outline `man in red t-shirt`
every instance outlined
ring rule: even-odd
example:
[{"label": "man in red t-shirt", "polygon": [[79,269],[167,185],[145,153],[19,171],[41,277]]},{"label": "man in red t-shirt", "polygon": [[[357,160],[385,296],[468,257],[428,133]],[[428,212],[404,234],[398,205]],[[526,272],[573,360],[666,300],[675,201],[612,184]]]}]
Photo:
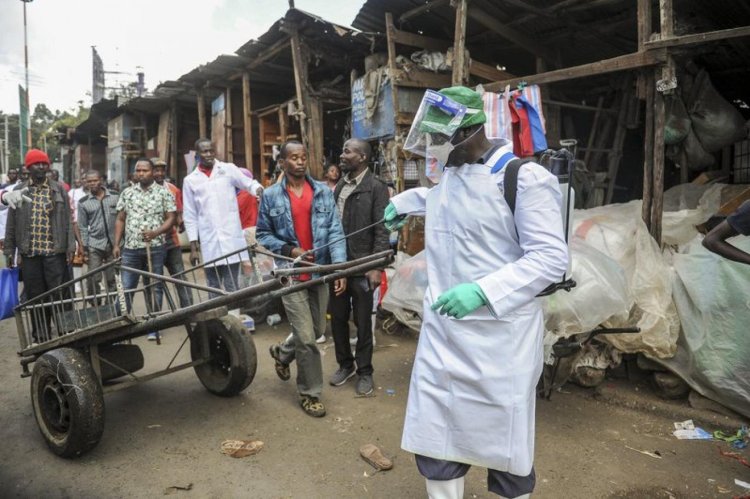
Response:
[{"label": "man in red t-shirt", "polygon": [[[340,220],[337,214],[332,192],[326,185],[315,180],[307,174],[307,153],[305,147],[297,142],[286,142],[280,148],[280,162],[285,174],[281,182],[267,188],[261,200],[256,233],[258,242],[273,253],[295,258],[314,248],[321,248],[307,256],[307,260],[318,264],[339,263],[346,261],[346,245]],[[302,408],[309,416],[320,417],[325,416],[325,408],[320,399],[323,384],[321,357],[315,341],[325,331],[328,288],[324,282],[306,289],[283,296],[282,300],[292,329],[293,337],[291,344],[272,345],[271,354],[275,361],[277,374],[284,380],[289,379],[289,363],[296,358],[297,364],[297,387]],[[346,279],[340,279],[334,282],[334,294],[342,294],[346,288]],[[298,280],[305,281],[317,276],[301,274]]]},{"label": "man in red t-shirt", "polygon": [[[165,181],[167,164],[165,161],[159,158],[152,158],[151,162],[153,166],[153,175],[155,183],[164,187],[173,195],[177,208],[176,213],[175,224],[167,235],[165,260],[164,266],[172,277],[184,272],[184,264],[182,256],[182,251],[178,233],[184,232],[183,219],[183,202],[181,190],[173,184]],[[178,297],[180,306],[182,308],[193,304],[192,296],[189,288],[181,286],[177,286]],[[184,280],[184,277],[178,276],[177,278]]]}]

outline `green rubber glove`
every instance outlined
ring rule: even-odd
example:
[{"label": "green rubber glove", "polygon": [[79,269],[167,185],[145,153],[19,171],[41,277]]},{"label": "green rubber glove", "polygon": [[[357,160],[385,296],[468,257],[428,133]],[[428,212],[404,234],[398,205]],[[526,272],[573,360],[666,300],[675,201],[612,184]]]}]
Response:
[{"label": "green rubber glove", "polygon": [[460,319],[473,312],[482,306],[487,304],[488,300],[478,284],[474,283],[464,283],[453,287],[440,295],[435,303],[431,307],[432,310],[439,310],[440,314]]},{"label": "green rubber glove", "polygon": [[384,212],[385,226],[387,230],[392,231],[396,230],[400,228],[406,224],[406,215],[399,215],[395,206],[390,202],[389,203]]}]

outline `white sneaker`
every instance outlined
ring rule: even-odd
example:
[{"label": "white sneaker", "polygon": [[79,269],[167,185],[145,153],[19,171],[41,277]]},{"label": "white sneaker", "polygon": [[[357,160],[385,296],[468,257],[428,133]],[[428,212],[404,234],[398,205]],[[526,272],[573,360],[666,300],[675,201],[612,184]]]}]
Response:
[{"label": "white sneaker", "polygon": [[326,335],[324,334],[322,335],[316,339],[316,343],[318,344],[322,344],[326,342],[327,340]]}]

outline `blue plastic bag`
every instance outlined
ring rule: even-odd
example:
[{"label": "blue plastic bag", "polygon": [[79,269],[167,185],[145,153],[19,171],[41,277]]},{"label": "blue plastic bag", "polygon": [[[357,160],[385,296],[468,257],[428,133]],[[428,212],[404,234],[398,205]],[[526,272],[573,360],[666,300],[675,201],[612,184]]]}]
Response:
[{"label": "blue plastic bag", "polygon": [[0,269],[0,320],[6,319],[14,316],[14,309],[19,303],[18,291],[19,273],[19,267],[9,268]]}]

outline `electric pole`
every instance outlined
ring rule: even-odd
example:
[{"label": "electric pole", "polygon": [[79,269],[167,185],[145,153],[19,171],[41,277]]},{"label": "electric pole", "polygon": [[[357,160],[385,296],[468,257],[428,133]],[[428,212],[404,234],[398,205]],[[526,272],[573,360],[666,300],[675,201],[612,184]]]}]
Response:
[{"label": "electric pole", "polygon": [[28,57],[27,23],[27,18],[26,5],[34,0],[21,0],[23,3],[24,36],[24,48],[25,70],[25,89],[26,91],[25,96],[27,112],[27,127],[26,140],[27,150],[31,148],[32,144],[32,139],[30,121],[31,112],[29,95],[30,91],[29,86]]}]

